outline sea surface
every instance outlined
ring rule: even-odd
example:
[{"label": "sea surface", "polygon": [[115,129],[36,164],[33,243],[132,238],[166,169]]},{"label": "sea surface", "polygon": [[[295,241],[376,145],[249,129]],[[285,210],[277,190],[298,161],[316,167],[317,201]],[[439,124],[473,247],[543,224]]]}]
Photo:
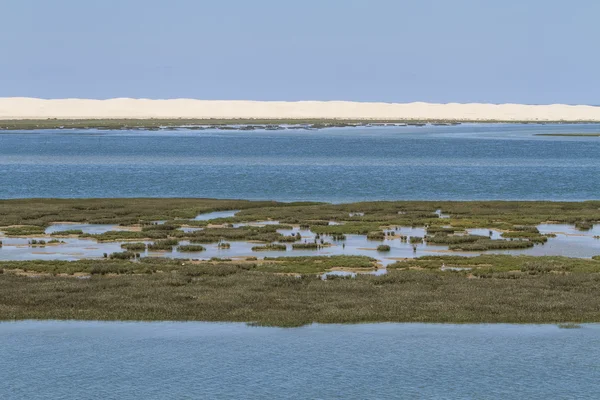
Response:
[{"label": "sea surface", "polygon": [[[24,321],[0,323],[0,399],[266,399],[270,398],[413,399],[600,399],[600,324],[590,324],[577,329],[561,329],[553,325],[465,325],[409,324],[317,325],[288,329],[253,327],[236,323]],[[600,133],[600,125],[466,124],[455,126],[340,128],[318,130],[252,131],[123,131],[67,130],[0,133],[0,198],[53,197],[200,197],[344,202],[387,199],[508,199],[581,200],[600,198],[600,137],[535,137],[539,133]],[[571,227],[546,226],[546,231],[565,231],[545,249],[581,251],[588,243],[568,233]],[[78,252],[97,251],[92,244],[67,241],[68,257]],[[15,253],[9,259],[28,259],[22,247],[6,238],[5,252]],[[98,233],[114,227],[89,225],[80,227]]]},{"label": "sea surface", "polygon": [[577,329],[562,329],[552,325],[476,325],[404,324],[314,325],[293,329],[249,327],[243,324],[223,323],[150,323],[25,321],[0,323],[0,398],[7,399],[225,399],[420,399],[600,399],[600,325],[584,325]]},{"label": "sea surface", "polygon": [[535,136],[540,133],[600,133],[600,124],[554,125],[528,124],[465,124],[456,126],[331,128],[319,130],[247,131],[192,130],[162,131],[108,131],[86,130],[10,131],[0,133],[0,198],[59,197],[195,197],[346,202],[365,200],[400,199],[423,199],[584,200],[600,198],[600,137],[561,137]]}]

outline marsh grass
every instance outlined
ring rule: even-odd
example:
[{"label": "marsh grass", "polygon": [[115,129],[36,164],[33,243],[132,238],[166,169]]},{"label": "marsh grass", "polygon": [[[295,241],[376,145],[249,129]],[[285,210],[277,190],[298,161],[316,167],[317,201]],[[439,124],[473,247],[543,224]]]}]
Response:
[{"label": "marsh grass", "polygon": [[[295,276],[280,274],[295,264],[297,269],[305,260],[284,261],[277,259],[258,267],[248,263],[208,262],[198,265],[177,261],[167,263],[159,261],[137,262],[114,260],[69,263],[37,262],[32,264],[39,269],[52,269],[53,263],[59,271],[84,269],[93,271],[92,278],[84,280],[61,276],[40,276],[35,279],[12,272],[5,264],[0,279],[0,319],[159,320],[184,320],[252,322],[257,325],[290,327],[314,323],[419,322],[457,323],[560,323],[568,320],[575,324],[600,321],[600,280],[597,273],[541,274],[522,279],[483,278],[469,280],[465,273],[444,273],[425,270],[390,270],[386,276],[357,275],[354,279],[322,280],[313,272]],[[308,267],[320,265],[310,261]],[[274,270],[264,273],[261,268]],[[133,267],[140,273],[131,273]],[[152,273],[143,273],[145,267]]]},{"label": "marsh grass", "polygon": [[166,239],[164,240],[159,240],[149,244],[147,248],[152,251],[162,251],[166,250],[168,251],[172,250],[174,246],[178,245],[178,240],[174,239]]},{"label": "marsh grass", "polygon": [[141,243],[125,243],[121,244],[121,248],[132,251],[142,251],[146,249],[146,245],[147,244],[139,242]]},{"label": "marsh grass", "polygon": [[366,236],[368,241],[369,240],[384,240],[386,236],[384,232],[382,231],[372,231],[374,232],[369,232]]},{"label": "marsh grass", "polygon": [[500,240],[482,239],[469,243],[458,243],[449,245],[449,250],[464,251],[475,251],[498,250],[523,249],[529,248],[535,245],[534,241],[524,240]]},{"label": "marsh grass", "polygon": [[288,247],[284,244],[280,244],[270,243],[272,244],[268,244],[261,246],[254,246],[250,249],[253,251],[286,251]]},{"label": "marsh grass", "polygon": [[[208,222],[191,220],[198,214],[214,211],[241,210],[235,217],[226,219],[228,223],[276,220],[284,224],[299,224],[321,234],[366,234],[391,226],[429,226],[428,235],[457,232],[470,228],[485,228],[518,231],[520,226],[529,229],[535,225],[548,222],[593,226],[594,222],[600,221],[600,201],[572,202],[537,202],[469,201],[465,202],[429,201],[381,201],[346,204],[306,203],[283,203],[264,201],[197,199],[32,199],[0,200],[0,226],[14,226],[0,229],[14,235],[40,234],[51,222],[64,221],[84,223],[131,225],[166,219],[168,225],[206,226]],[[145,232],[129,232],[131,239],[147,238],[149,234],[171,235],[173,230],[163,231],[160,225],[144,225]],[[436,210],[443,210],[449,217],[443,222],[451,227],[442,227]],[[119,240],[119,234],[114,233],[97,236],[101,240]],[[339,225],[328,225],[329,221],[344,222]],[[25,225],[29,227],[17,227],[12,225]]]},{"label": "marsh grass", "polygon": [[516,232],[505,232],[501,234],[502,237],[508,239],[525,239],[532,242],[537,243],[546,243],[548,240],[548,236],[537,233],[526,231],[518,231]]},{"label": "marsh grass", "polygon": [[139,255],[134,252],[130,251],[126,251],[122,252],[116,252],[109,255],[109,258],[112,259],[127,260],[136,258],[136,256],[139,257]]},{"label": "marsh grass", "polygon": [[204,247],[200,245],[181,245],[177,247],[177,250],[181,252],[199,252],[207,250]]},{"label": "marsh grass", "polygon": [[310,243],[296,243],[292,244],[292,249],[295,250],[317,250],[322,248],[331,246],[331,243],[323,242],[314,242]]},{"label": "marsh grass", "polygon": [[51,236],[61,236],[78,235],[82,235],[84,232],[82,230],[78,229],[73,229],[69,230],[57,231],[51,233]]},{"label": "marsh grass", "polygon": [[481,240],[485,240],[489,237],[478,235],[455,235],[441,234],[440,233],[430,236],[426,236],[427,243],[434,244],[439,244],[448,245],[466,243],[472,243]]},{"label": "marsh grass", "polygon": [[588,221],[578,221],[576,222],[575,223],[575,227],[580,230],[585,231],[593,229],[594,224],[592,222]]},{"label": "marsh grass", "polygon": [[5,233],[8,236],[23,236],[36,235],[40,235],[45,233],[45,228],[38,226],[20,226],[16,227],[9,227],[1,228],[1,231]]}]

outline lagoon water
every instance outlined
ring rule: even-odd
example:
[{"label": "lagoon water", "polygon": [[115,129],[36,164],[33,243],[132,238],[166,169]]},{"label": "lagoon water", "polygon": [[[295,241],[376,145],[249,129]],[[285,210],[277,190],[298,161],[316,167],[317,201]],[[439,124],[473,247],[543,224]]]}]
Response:
[{"label": "lagoon water", "polygon": [[180,399],[184,398],[245,399],[285,398],[289,399],[326,398],[361,399],[390,398],[481,399],[596,399],[600,397],[600,325],[584,325],[579,329],[561,329],[552,325],[447,325],[405,324],[315,325],[292,329],[248,327],[242,324],[196,323],[149,323],[25,321],[0,323],[0,358],[4,367],[0,369],[0,398],[7,399]]},{"label": "lagoon water", "polygon": [[[561,329],[552,325],[446,325],[402,324],[316,325],[290,329],[249,327],[243,324],[40,321],[0,322],[0,399],[62,399],[299,398],[374,398],[497,399],[600,398],[600,325],[584,325],[579,329]],[[251,131],[45,131],[0,133],[0,198],[61,197],[201,197],[344,202],[387,199],[517,199],[572,200],[599,199],[600,192],[600,137],[542,137],[535,133],[600,133],[600,125],[505,125],[467,124],[458,126],[339,128],[319,130]],[[68,238],[62,246],[30,249],[26,239],[4,238],[3,259],[76,259],[119,250],[120,245]],[[580,236],[569,227],[544,226],[542,230],[560,232],[558,237],[523,253],[540,251],[588,257],[600,243],[590,235]],[[96,233],[115,228],[106,226],[78,226],[70,225],[54,226],[49,230],[80,229]],[[232,247],[228,252],[251,254],[251,248]],[[366,245],[350,234],[348,242],[356,241],[356,247]],[[391,243],[394,251],[403,252],[402,244]]]},{"label": "lagoon water", "polygon": [[534,136],[539,133],[600,133],[599,124],[558,125],[516,124],[465,124],[456,126],[334,128],[319,130],[247,131],[191,130],[161,131],[107,131],[85,130],[1,132],[0,140],[0,198],[55,197],[203,197],[284,200],[311,200],[341,202],[388,199],[503,199],[586,200],[600,197],[600,137],[560,137]]}]

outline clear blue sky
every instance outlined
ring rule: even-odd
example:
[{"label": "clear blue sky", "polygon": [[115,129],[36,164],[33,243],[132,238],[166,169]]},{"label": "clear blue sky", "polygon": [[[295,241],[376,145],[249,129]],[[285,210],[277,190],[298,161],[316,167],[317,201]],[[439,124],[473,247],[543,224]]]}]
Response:
[{"label": "clear blue sky", "polygon": [[0,97],[8,96],[109,98],[118,97],[282,100],[342,100],[404,102],[410,101],[457,102],[600,104],[599,0],[0,0]]}]

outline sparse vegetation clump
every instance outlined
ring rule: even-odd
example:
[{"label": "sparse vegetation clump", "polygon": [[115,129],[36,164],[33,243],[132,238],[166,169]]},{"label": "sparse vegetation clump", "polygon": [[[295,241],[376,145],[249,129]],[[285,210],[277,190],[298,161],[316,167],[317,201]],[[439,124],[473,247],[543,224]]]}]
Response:
[{"label": "sparse vegetation clump", "polygon": [[534,234],[538,234],[540,233],[537,227],[536,226],[520,225],[516,225],[511,229],[514,231],[521,232],[525,232]]},{"label": "sparse vegetation clump", "polygon": [[576,222],[575,223],[575,227],[580,230],[585,231],[593,229],[594,224],[592,222],[588,221],[578,221]]},{"label": "sparse vegetation clump", "polygon": [[286,251],[288,247],[284,244],[278,244],[272,243],[266,245],[260,246],[256,246],[252,247],[251,251]]},{"label": "sparse vegetation clump", "polygon": [[370,240],[384,240],[386,235],[385,234],[383,231],[372,231],[374,232],[369,232],[367,235],[367,239]]},{"label": "sparse vegetation clump", "polygon": [[142,229],[143,232],[162,231],[164,232],[173,231],[179,228],[181,226],[180,225],[169,223],[160,224],[156,223],[151,225],[143,226]]},{"label": "sparse vegetation clump", "polygon": [[377,247],[377,251],[382,252],[389,252],[391,249],[392,248],[388,245],[380,245]]},{"label": "sparse vegetation clump", "polygon": [[534,246],[534,242],[526,240],[499,240],[483,239],[470,243],[458,243],[449,245],[449,250],[470,251],[502,250],[519,249],[526,249]]},{"label": "sparse vegetation clump", "polygon": [[489,238],[487,236],[475,235],[454,235],[440,234],[436,234],[431,236],[426,236],[426,242],[432,244],[449,245],[465,243],[472,243],[481,240],[485,240]]},{"label": "sparse vegetation clump", "polygon": [[200,252],[206,250],[203,246],[199,245],[181,245],[177,247],[177,250],[181,252]]},{"label": "sparse vegetation clump", "polygon": [[424,242],[424,238],[422,237],[415,236],[411,236],[409,239],[409,243],[412,244],[420,244]]},{"label": "sparse vegetation clump", "polygon": [[134,252],[130,251],[126,251],[122,252],[115,252],[109,255],[109,258],[112,259],[126,260],[133,259],[137,256],[139,257],[139,255]]},{"label": "sparse vegetation clump", "polygon": [[296,243],[292,244],[292,249],[295,250],[317,250],[322,248],[325,247],[331,246],[331,244],[330,243],[322,242],[324,243],[316,242],[310,242],[306,243]]},{"label": "sparse vegetation clump", "polygon": [[8,236],[23,236],[40,235],[45,233],[44,227],[40,226],[18,226],[14,227],[8,227],[0,228],[0,230]]},{"label": "sparse vegetation clump", "polygon": [[178,240],[174,239],[166,239],[164,240],[159,240],[149,244],[147,248],[151,251],[168,251],[172,250],[174,246],[178,245]]},{"label": "sparse vegetation clump", "polygon": [[548,236],[537,233],[532,232],[528,231],[519,231],[515,232],[505,232],[501,234],[502,237],[508,239],[525,239],[531,242],[538,243],[546,243],[548,240]]},{"label": "sparse vegetation clump", "polygon": [[218,243],[218,248],[221,249],[229,249],[231,246],[231,244],[226,242],[222,242]]},{"label": "sparse vegetation clump", "polygon": [[146,248],[146,244],[141,242],[137,243],[125,243],[121,244],[121,248],[132,251],[144,251]]},{"label": "sparse vegetation clump", "polygon": [[82,235],[84,232],[82,230],[78,229],[73,229],[69,230],[57,231],[51,233],[52,236],[61,236],[78,235]]},{"label": "sparse vegetation clump", "polygon": [[301,240],[301,236],[293,234],[287,236],[283,236],[277,240],[280,242],[284,243],[292,243]]},{"label": "sparse vegetation clump", "polygon": [[427,227],[426,231],[427,235],[435,235],[442,234],[449,235],[459,231],[461,231],[461,229],[449,227],[432,226],[428,227]]}]

